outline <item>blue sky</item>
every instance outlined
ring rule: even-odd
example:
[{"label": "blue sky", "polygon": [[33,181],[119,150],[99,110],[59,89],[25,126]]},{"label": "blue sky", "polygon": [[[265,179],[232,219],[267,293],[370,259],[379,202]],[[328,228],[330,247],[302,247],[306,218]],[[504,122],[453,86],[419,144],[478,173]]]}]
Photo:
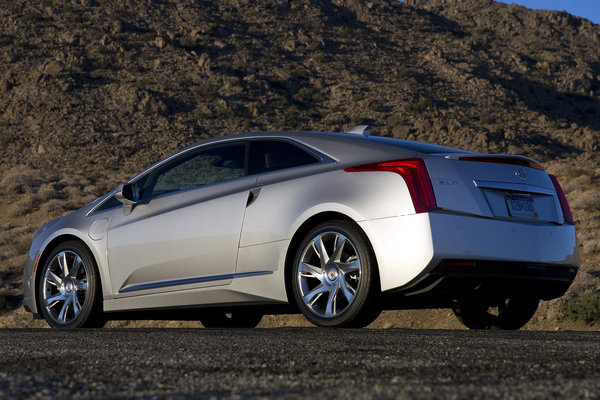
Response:
[{"label": "blue sky", "polygon": [[513,3],[533,9],[560,10],[564,10],[573,15],[585,18],[597,24],[600,24],[600,0],[498,0],[501,2],[509,4]]}]

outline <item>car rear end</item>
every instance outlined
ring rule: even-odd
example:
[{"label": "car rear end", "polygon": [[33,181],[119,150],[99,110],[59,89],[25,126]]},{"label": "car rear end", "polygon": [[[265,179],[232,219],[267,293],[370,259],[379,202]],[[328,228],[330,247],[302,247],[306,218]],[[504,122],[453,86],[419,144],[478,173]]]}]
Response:
[{"label": "car rear end", "polygon": [[531,296],[546,300],[562,296],[573,281],[579,265],[573,218],[564,194],[556,178],[546,172],[541,164],[522,156],[501,155],[453,154],[429,155],[423,158],[433,193],[435,205],[428,213],[433,251],[433,256],[426,269],[417,277],[397,290],[407,298],[426,293],[432,300],[449,301],[470,290],[511,291],[525,291]]}]

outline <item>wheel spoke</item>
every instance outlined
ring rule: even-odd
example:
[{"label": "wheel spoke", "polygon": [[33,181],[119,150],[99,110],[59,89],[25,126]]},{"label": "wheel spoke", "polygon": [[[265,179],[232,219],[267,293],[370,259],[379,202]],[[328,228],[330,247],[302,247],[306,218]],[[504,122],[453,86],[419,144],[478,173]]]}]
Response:
[{"label": "wheel spoke", "polygon": [[340,284],[342,291],[348,302],[350,304],[352,303],[355,297],[356,291],[351,287],[349,287],[344,277],[342,276],[340,280]]},{"label": "wheel spoke", "polygon": [[46,308],[49,309],[53,308],[57,304],[61,301],[65,301],[65,297],[61,294],[59,293],[49,298],[45,299]]},{"label": "wheel spoke", "polygon": [[87,280],[73,280],[73,282],[77,290],[84,291],[84,292],[88,290],[88,285]]},{"label": "wheel spoke", "polygon": [[78,301],[76,291],[73,291],[71,295],[71,302],[73,305],[73,309],[75,317],[76,316],[79,314],[81,307]]},{"label": "wheel spoke", "polygon": [[320,259],[322,269],[326,267],[325,266],[329,261],[329,256],[325,247],[323,240],[322,235],[317,236],[313,241],[313,245],[317,254]]},{"label": "wheel spoke", "polygon": [[315,278],[322,282],[323,282],[323,275],[322,270],[318,268],[307,263],[301,262],[300,261],[299,270],[300,276],[304,278]]},{"label": "wheel spoke", "polygon": [[337,306],[337,294],[339,290],[339,285],[338,285],[330,291],[329,295],[325,312],[325,316],[328,317],[333,317],[336,313],[337,309],[336,304]]},{"label": "wheel spoke", "polygon": [[333,251],[332,254],[333,261],[337,263],[341,262],[341,258],[346,241],[346,237],[340,234],[336,234],[335,246]]},{"label": "wheel spoke", "polygon": [[68,308],[70,303],[71,303],[72,298],[70,297],[66,297],[65,301],[58,317],[59,320],[64,323],[66,322]]},{"label": "wheel spoke", "polygon": [[304,294],[303,299],[304,303],[311,307],[312,307],[315,302],[320,298],[322,294],[328,291],[331,291],[331,287],[327,285],[323,284],[321,284],[315,288],[305,295]]},{"label": "wheel spoke", "polygon": [[46,273],[46,282],[58,288],[60,287],[62,283],[62,279],[49,269],[48,269]]},{"label": "wheel spoke", "polygon": [[68,276],[69,275],[69,271],[67,257],[66,252],[63,252],[59,254],[58,258],[58,262],[61,269],[62,275],[63,278]]},{"label": "wheel spoke", "polygon": [[345,263],[339,265],[340,268],[344,274],[350,273],[352,272],[359,271],[360,269],[360,262],[357,260],[354,261]]}]

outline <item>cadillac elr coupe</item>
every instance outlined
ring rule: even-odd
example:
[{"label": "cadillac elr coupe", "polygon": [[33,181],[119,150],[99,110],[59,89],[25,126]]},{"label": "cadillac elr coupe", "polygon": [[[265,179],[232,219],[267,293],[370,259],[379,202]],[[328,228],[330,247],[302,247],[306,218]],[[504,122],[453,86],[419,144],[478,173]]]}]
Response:
[{"label": "cadillac elr coupe", "polygon": [[128,318],[169,319],[187,318],[199,320],[207,327],[255,327],[267,313],[301,313],[315,325],[329,327],[362,327],[373,321],[383,309],[450,307],[465,326],[475,329],[519,329],[533,317],[540,301],[561,297],[573,281],[579,266],[573,217],[558,181],[538,162],[520,155],[489,155],[411,141],[370,136],[363,125],[345,133],[293,132],[260,132],[214,138],[189,146],[149,167],[113,191],[70,214],[44,225],[34,236],[24,270],[24,307],[36,318],[44,318],[50,326],[61,329],[103,325],[107,320]]}]

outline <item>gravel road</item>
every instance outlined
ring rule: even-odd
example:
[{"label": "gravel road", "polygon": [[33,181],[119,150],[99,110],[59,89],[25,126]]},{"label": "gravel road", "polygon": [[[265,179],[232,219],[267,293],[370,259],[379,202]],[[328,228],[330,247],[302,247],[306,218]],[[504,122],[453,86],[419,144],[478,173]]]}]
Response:
[{"label": "gravel road", "polygon": [[39,398],[275,398],[386,398],[598,398],[600,394],[600,333],[516,331],[504,332],[402,330],[342,330],[311,328],[281,328],[245,330],[179,329],[121,329],[83,330],[70,332],[47,330],[0,330],[0,398],[12,399]]}]

